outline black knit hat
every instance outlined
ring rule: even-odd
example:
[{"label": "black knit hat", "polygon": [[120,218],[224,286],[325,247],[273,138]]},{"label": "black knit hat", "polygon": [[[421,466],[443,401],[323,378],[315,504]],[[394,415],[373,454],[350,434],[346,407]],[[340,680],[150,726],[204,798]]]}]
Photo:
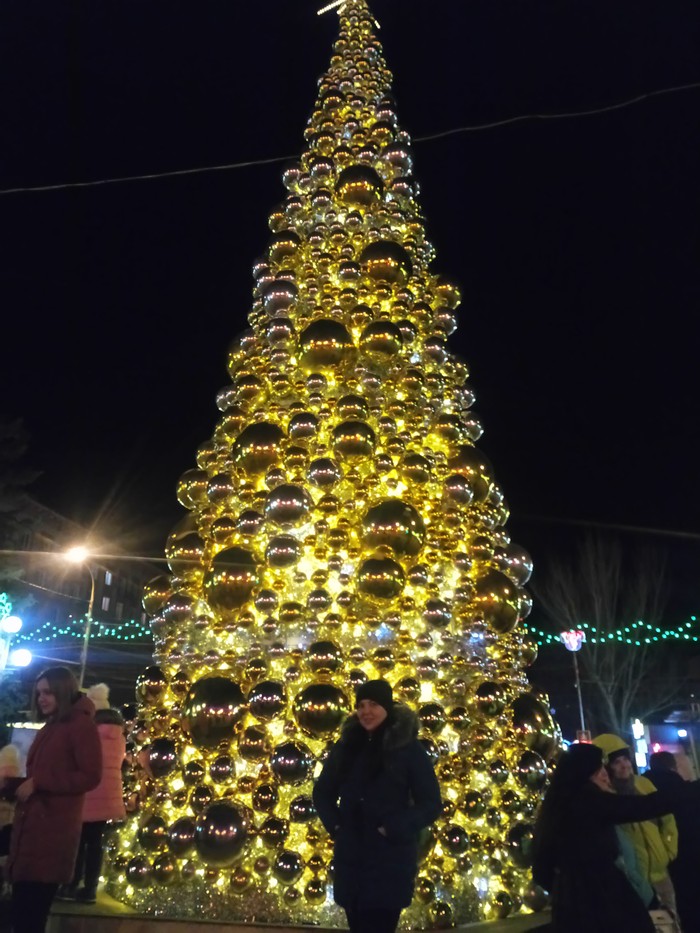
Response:
[{"label": "black knit hat", "polygon": [[355,696],[355,706],[357,707],[362,700],[370,700],[380,705],[389,713],[393,710],[393,698],[391,685],[386,681],[382,679],[378,679],[365,682],[357,688]]}]

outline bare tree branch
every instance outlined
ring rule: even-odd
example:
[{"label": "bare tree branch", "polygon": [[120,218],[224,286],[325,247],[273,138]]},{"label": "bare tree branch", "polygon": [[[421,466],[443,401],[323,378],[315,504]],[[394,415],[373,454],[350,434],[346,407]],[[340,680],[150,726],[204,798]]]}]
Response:
[{"label": "bare tree branch", "polygon": [[[533,590],[540,608],[558,630],[587,626],[587,641],[579,656],[583,674],[584,701],[603,728],[623,735],[628,734],[632,718],[645,719],[682,699],[687,681],[677,646],[653,640],[647,628],[639,625],[640,621],[656,627],[661,622],[665,601],[665,560],[656,550],[624,554],[618,541],[589,536],[584,539],[574,560],[553,562],[545,579],[536,581]],[[639,643],[628,645],[611,635],[621,627],[629,629],[630,639]]]}]

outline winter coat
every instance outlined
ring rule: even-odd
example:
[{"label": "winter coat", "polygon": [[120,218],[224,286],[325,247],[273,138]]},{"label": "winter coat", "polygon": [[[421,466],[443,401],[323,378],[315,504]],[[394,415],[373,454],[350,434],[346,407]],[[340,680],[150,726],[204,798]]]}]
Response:
[{"label": "winter coat", "polygon": [[98,785],[101,775],[101,752],[99,736],[93,720],[94,706],[86,696],[76,700],[67,716],[61,720],[48,721],[38,733],[29,751],[27,762],[27,776],[34,779],[34,791],[27,801],[17,803],[8,864],[11,881],[34,881],[48,883],[66,883],[71,881],[82,827],[82,811],[85,793]]},{"label": "winter coat", "polygon": [[[655,819],[670,811],[678,799],[662,792],[646,795],[620,795],[599,790],[593,783],[589,783],[576,794],[558,802],[546,812],[546,800],[536,824],[533,843],[533,879],[552,894],[552,929],[558,933],[653,933],[653,927],[646,908],[618,864],[620,854],[614,825]],[[700,805],[700,788],[688,785],[696,806]]]},{"label": "winter coat", "polygon": [[[677,856],[678,837],[676,824],[673,816],[669,814],[655,821],[634,822],[623,827],[634,844],[640,873],[653,884],[662,880],[668,876],[668,864]],[[594,742],[607,756],[624,749],[629,751],[629,747],[620,737],[607,733],[595,738]],[[655,792],[655,786],[644,777],[634,775],[634,793],[644,795]]]},{"label": "winter coat", "polygon": [[[416,715],[406,706],[396,704],[379,737],[365,731],[353,713],[344,724],[340,739],[333,748],[314,787],[313,798],[319,817],[334,840],[334,899],[340,906],[358,909],[400,909],[411,903],[418,863],[418,839],[420,831],[435,821],[441,812],[440,790],[430,759],[417,738],[418,722]],[[376,751],[371,745],[372,740],[382,742],[383,765],[378,771]],[[357,749],[348,761],[347,748]]]},{"label": "winter coat", "polygon": [[685,798],[687,782],[675,771],[650,769],[645,776],[658,790],[681,798],[675,811],[678,833],[678,857],[669,866],[669,871],[675,890],[677,908],[684,933],[700,933],[700,893],[699,889],[700,873],[700,806]]},{"label": "winter coat", "polygon": [[98,786],[85,795],[82,817],[83,822],[120,821],[125,819],[126,815],[123,797],[122,766],[126,752],[126,745],[123,729],[123,720],[116,710],[107,709],[96,711],[95,720],[100,739],[102,754],[102,777]]}]

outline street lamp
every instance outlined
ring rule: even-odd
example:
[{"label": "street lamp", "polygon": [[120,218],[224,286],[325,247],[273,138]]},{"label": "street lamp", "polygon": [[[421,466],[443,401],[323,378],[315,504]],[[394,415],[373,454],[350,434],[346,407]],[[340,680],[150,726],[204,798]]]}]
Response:
[{"label": "street lamp", "polygon": [[580,738],[584,739],[586,735],[586,731],[579,670],[577,659],[577,653],[581,648],[586,639],[585,632],[579,629],[573,629],[560,633],[560,639],[568,651],[572,653],[575,675],[575,683],[578,700],[581,727]]},{"label": "street lamp", "polygon": [[4,670],[9,662],[11,666],[14,666],[9,653],[12,637],[18,633],[22,627],[22,621],[18,616],[12,615],[6,615],[0,621],[0,671]]},{"label": "street lamp", "polygon": [[86,617],[86,621],[84,637],[80,658],[79,688],[83,686],[88,653],[88,648],[91,631],[93,607],[95,594],[95,576],[91,565],[88,559],[90,555],[88,550],[83,546],[75,546],[66,551],[64,555],[65,559],[76,564],[82,564],[89,572],[91,580],[91,588]]}]

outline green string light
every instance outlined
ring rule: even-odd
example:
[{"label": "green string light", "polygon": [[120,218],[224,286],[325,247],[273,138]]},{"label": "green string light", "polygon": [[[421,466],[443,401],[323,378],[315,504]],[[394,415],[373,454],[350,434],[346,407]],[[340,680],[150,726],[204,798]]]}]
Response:
[{"label": "green string light", "polygon": [[[152,635],[149,627],[138,620],[126,620],[116,625],[112,623],[105,623],[93,619],[90,637],[90,641],[152,641]],[[15,642],[47,643],[58,639],[75,638],[83,639],[85,634],[86,618],[70,618],[65,623],[59,624],[47,622],[33,630],[23,632],[15,638]]]},{"label": "green string light", "polygon": [[[580,625],[586,634],[586,639],[589,643],[596,644],[608,643],[613,641],[633,646],[640,646],[666,640],[700,642],[700,636],[688,632],[687,629],[692,628],[697,621],[697,616],[691,615],[690,620],[675,627],[665,630],[640,620],[629,625],[610,631],[599,630],[597,627],[584,622]],[[559,634],[555,634],[541,630],[525,622],[524,627],[540,646],[562,643]]]}]

